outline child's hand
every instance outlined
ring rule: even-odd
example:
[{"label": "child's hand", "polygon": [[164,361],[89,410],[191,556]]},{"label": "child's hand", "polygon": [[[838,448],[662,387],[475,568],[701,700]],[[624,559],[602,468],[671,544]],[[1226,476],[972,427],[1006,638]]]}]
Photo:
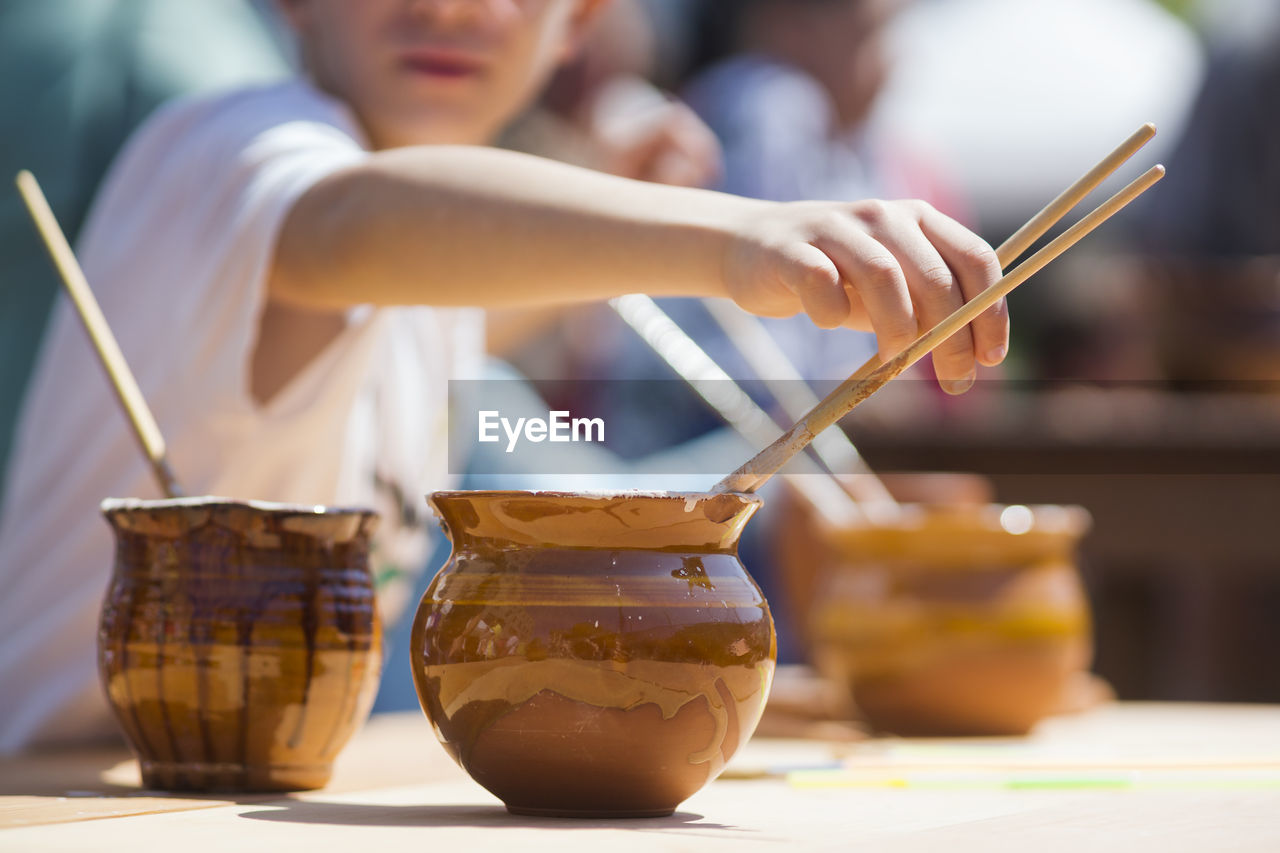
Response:
[{"label": "child's hand", "polygon": [[713,133],[690,108],[677,102],[669,102],[655,119],[642,127],[636,127],[628,137],[614,137],[607,166],[611,173],[636,179],[675,186],[698,187],[710,185],[720,176],[723,167],[720,146]]},{"label": "child's hand", "polygon": [[715,135],[688,105],[669,98],[644,80],[627,75],[620,75],[601,88],[590,107],[586,131],[600,158],[597,168],[624,177],[676,186],[699,187],[713,183],[722,171],[722,151]]},{"label": "child's hand", "polygon": [[[880,359],[887,360],[1001,277],[999,261],[987,242],[921,201],[868,201],[846,204],[804,202],[780,205],[755,216],[731,244],[725,260],[725,281],[730,295],[745,309],[764,316],[790,316],[803,309],[821,328],[843,326],[876,332]],[[935,370],[943,390],[957,394],[969,389],[976,373],[976,362],[991,366],[1000,362],[1007,351],[1009,326],[1006,302],[1002,300],[932,352]]]}]

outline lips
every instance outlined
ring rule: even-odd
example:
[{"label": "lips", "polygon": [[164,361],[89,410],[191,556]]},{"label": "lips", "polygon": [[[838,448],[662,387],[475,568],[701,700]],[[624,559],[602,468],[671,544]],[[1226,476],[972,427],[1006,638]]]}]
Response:
[{"label": "lips", "polygon": [[400,57],[401,66],[414,73],[438,79],[463,79],[481,75],[485,68],[485,62],[477,56],[455,49],[434,48],[405,51]]}]

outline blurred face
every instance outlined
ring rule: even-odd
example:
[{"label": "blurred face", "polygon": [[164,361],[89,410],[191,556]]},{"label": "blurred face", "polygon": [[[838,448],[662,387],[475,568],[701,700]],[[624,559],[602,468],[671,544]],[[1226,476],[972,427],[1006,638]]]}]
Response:
[{"label": "blurred face", "polygon": [[828,2],[810,2],[797,6],[790,15],[795,31],[794,59],[825,86],[833,100],[843,127],[854,127],[866,120],[877,96],[887,80],[889,65],[885,41],[888,25],[905,4],[903,0],[828,0]]},{"label": "blurred face", "polygon": [[279,0],[300,39],[304,61],[319,86],[347,102],[355,111],[376,148],[435,143],[474,144],[488,142],[533,98],[555,66],[565,58],[598,0]]}]

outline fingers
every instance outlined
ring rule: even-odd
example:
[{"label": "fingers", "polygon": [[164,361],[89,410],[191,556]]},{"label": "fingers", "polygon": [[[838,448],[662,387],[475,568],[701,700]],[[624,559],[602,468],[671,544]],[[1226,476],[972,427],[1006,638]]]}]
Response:
[{"label": "fingers", "polygon": [[[915,311],[920,332],[934,328],[963,305],[964,299],[959,282],[937,247],[926,236],[904,206],[891,215],[881,215],[870,223],[872,236],[891,251],[901,266]],[[958,394],[968,390],[976,378],[976,368],[973,339],[966,327],[938,344],[932,351],[933,364],[940,386],[949,393]]]},{"label": "fingers", "polygon": [[[876,335],[879,355],[882,361],[890,358],[914,340],[920,331],[902,263],[890,249],[875,239],[850,218],[830,221],[814,242],[833,262],[856,295],[860,307]],[[852,326],[857,321],[846,313],[842,321]]]},{"label": "fingers", "polygon": [[793,252],[785,268],[785,287],[799,297],[804,310],[815,324],[824,329],[835,328],[843,324],[850,314],[851,305],[839,270],[828,253],[813,245],[801,244]]},{"label": "fingers", "polygon": [[[952,219],[941,214],[931,207],[924,206],[920,220],[921,230],[945,260],[958,279],[965,302],[971,301],[997,281],[1001,276],[1000,265],[995,253],[987,243]],[[974,351],[979,362],[989,366],[999,364],[1007,354],[1009,333],[1009,318],[1006,300],[1002,299],[976,318],[970,326]]]},{"label": "fingers", "polygon": [[721,149],[718,140],[706,125],[686,105],[676,103],[672,108],[672,114],[665,127],[664,134],[668,141],[666,148],[660,150],[653,167],[655,180],[673,185],[688,186],[706,186],[718,179],[723,169]]},{"label": "fingers", "polygon": [[874,332],[874,328],[871,323],[864,303],[857,290],[846,282],[845,287],[846,293],[849,298],[851,306],[850,314],[842,325],[846,328],[864,332]]},{"label": "fingers", "polygon": [[[740,282],[736,296],[747,309],[772,317],[794,312],[797,302],[819,328],[842,326],[875,331],[880,360],[887,361],[1000,279],[999,263],[990,247],[970,231],[922,202],[862,202],[851,205],[804,203],[779,207],[779,220],[757,222],[757,237],[742,244],[727,280]],[[1007,350],[1009,325],[1006,307],[1002,301],[933,350],[934,367],[943,390],[959,394],[972,385],[979,364],[998,364]]]},{"label": "fingers", "polygon": [[616,174],[641,180],[677,186],[706,186],[718,178],[722,169],[721,149],[715,136],[688,107],[678,103],[671,103],[663,107],[659,117],[637,129],[629,129],[626,135],[614,131],[608,141],[613,150],[610,170]]}]

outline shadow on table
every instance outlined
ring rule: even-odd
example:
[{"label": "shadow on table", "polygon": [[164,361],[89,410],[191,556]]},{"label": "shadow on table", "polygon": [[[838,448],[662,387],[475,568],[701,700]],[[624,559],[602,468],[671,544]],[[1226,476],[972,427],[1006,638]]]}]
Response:
[{"label": "shadow on table", "polygon": [[124,746],[112,743],[94,744],[87,746],[34,751],[0,759],[0,796],[43,798],[53,802],[69,799],[115,803],[112,808],[126,811],[131,808],[125,801],[138,802],[137,808],[155,809],[160,801],[170,804],[159,810],[180,809],[186,804],[249,805],[280,801],[282,792],[216,792],[154,790],[142,787],[136,759]]},{"label": "shadow on table", "polygon": [[124,746],[113,743],[96,743],[71,749],[48,750],[21,754],[0,759],[0,796],[68,796],[69,791],[104,796],[128,796],[139,794],[138,772],[132,756]]},{"label": "shadow on table", "polygon": [[740,827],[704,822],[704,815],[688,812],[677,812],[669,817],[618,819],[547,818],[512,815],[499,805],[400,805],[392,806],[293,800],[275,800],[262,810],[243,813],[239,817],[252,820],[275,822],[365,826],[455,827],[542,829],[579,829],[590,826],[637,830],[662,830],[685,829],[746,832],[752,831]]}]

